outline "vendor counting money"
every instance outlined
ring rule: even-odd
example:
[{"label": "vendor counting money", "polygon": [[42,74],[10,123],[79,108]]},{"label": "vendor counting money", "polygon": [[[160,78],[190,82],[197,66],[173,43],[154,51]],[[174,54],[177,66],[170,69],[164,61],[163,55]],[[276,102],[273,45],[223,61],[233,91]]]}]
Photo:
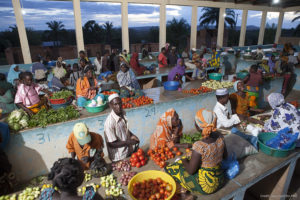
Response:
[{"label": "vendor counting money", "polygon": [[124,159],[132,154],[134,150],[134,145],[137,149],[139,143],[139,139],[129,130],[128,125],[128,121],[126,117],[125,113],[122,108],[122,103],[121,99],[118,94],[113,94],[109,96],[109,104],[112,110],[108,116],[105,122],[104,128],[105,140],[106,140],[109,157],[113,162],[119,161]]},{"label": "vendor counting money", "polygon": [[73,158],[76,156],[81,163],[84,169],[89,169],[92,162],[97,159],[102,158],[103,158],[104,155],[103,150],[103,140],[102,136],[96,133],[90,132],[87,127],[84,123],[78,123],[74,125],[73,132],[72,132],[69,137],[66,147]]}]

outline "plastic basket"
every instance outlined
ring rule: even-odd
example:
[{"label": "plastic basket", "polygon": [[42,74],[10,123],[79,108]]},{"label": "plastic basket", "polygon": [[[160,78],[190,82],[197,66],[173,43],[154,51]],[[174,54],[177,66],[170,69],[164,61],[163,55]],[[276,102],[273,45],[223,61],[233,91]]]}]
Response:
[{"label": "plastic basket", "polygon": [[103,105],[95,107],[88,107],[88,106],[91,102],[91,100],[90,100],[86,102],[85,107],[88,112],[92,113],[96,113],[101,112],[105,110],[107,106],[107,102],[105,101]]},{"label": "plastic basket", "polygon": [[284,157],[288,156],[290,152],[294,149],[296,145],[295,144],[289,149],[284,150],[280,149],[275,149],[268,146],[265,143],[269,140],[275,137],[276,135],[276,133],[268,132],[261,132],[258,136],[259,149],[264,153],[271,156],[276,157]]},{"label": "plastic basket", "polygon": [[138,200],[132,195],[133,185],[133,184],[137,182],[141,182],[144,180],[160,178],[164,181],[172,185],[172,190],[171,195],[166,199],[168,200],[172,199],[173,195],[174,196],[176,189],[176,184],[173,178],[168,174],[164,172],[155,170],[147,170],[149,171],[144,171],[137,174],[131,179],[128,185],[128,191],[131,198],[131,199],[136,200]]},{"label": "plastic basket", "polygon": [[209,75],[209,79],[216,80],[216,81],[220,81],[222,78],[222,74],[220,73],[210,73]]}]

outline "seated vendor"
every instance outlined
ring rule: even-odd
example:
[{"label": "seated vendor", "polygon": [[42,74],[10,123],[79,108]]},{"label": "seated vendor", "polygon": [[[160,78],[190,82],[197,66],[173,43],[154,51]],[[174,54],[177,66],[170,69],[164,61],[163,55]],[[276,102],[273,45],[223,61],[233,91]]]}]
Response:
[{"label": "seated vendor", "polygon": [[167,51],[165,47],[163,47],[162,49],[161,47],[161,52],[158,57],[158,64],[160,68],[162,67],[166,67],[168,66],[167,57]]},{"label": "seated vendor", "polygon": [[140,88],[140,86],[138,82],[134,73],[125,62],[122,62],[120,65],[120,70],[117,75],[117,80],[119,84],[120,88],[120,94],[121,98],[131,97],[135,96],[136,97],[143,96],[144,94]]},{"label": "seated vendor", "polygon": [[182,77],[184,76],[189,80],[193,80],[192,78],[187,75],[186,76],[185,70],[185,66],[183,60],[184,59],[179,58],[177,61],[177,65],[174,67],[172,69],[169,73],[168,76],[168,81],[177,81],[181,83],[179,84],[183,84]]},{"label": "seated vendor", "polygon": [[10,67],[7,77],[7,82],[9,82],[10,83],[16,87],[18,86],[19,80],[19,75],[21,72],[19,70],[19,66],[14,64]]},{"label": "seated vendor", "polygon": [[72,72],[73,71],[70,75],[70,85],[75,88],[76,88],[76,84],[78,79],[81,77],[83,77],[83,74],[81,70],[79,70],[79,67],[77,63],[74,63],[73,66]]},{"label": "seated vendor", "polygon": [[220,89],[216,90],[216,94],[217,102],[214,108],[214,111],[217,117],[217,128],[222,128],[220,127],[229,128],[240,123],[240,120],[237,114],[230,116],[229,113],[228,108],[227,110],[226,105],[228,102],[229,98],[229,94],[227,89],[226,88]]},{"label": "seated vendor", "polygon": [[245,92],[245,90],[244,85],[242,81],[237,81],[234,83],[234,87],[235,93],[232,93],[229,97],[231,108],[233,114],[237,114],[241,120],[242,119],[247,120],[247,121],[263,125],[265,124],[261,121],[250,118],[250,111],[251,111],[260,113],[264,111],[261,109],[257,109],[249,107],[249,100],[248,93]]},{"label": "seated vendor", "polygon": [[193,72],[192,77],[193,80],[199,79],[197,80],[202,80],[206,78],[206,71],[204,67],[203,68],[203,64],[200,60],[196,60],[195,63],[196,67]]},{"label": "seated vendor", "polygon": [[87,127],[84,123],[77,123],[74,125],[73,132],[70,134],[66,147],[68,151],[71,155],[73,159],[74,159],[76,155],[78,159],[85,170],[90,168],[91,163],[96,159],[105,157],[104,156],[103,149],[104,145],[102,136],[96,133],[92,132],[89,131]]},{"label": "seated vendor", "polygon": [[277,132],[282,129],[289,127],[292,133],[299,133],[298,140],[300,137],[300,112],[294,106],[290,104],[285,102],[284,97],[282,94],[278,93],[271,93],[267,98],[270,105],[273,111],[271,118],[266,122],[264,127],[265,131],[272,132]]},{"label": "seated vendor", "polygon": [[146,67],[145,67],[141,65],[140,64],[138,58],[138,53],[134,52],[132,55],[131,59],[130,60],[130,65],[134,72],[138,75],[143,75],[146,70]]},{"label": "seated vendor", "polygon": [[200,55],[196,52],[196,48],[192,48],[191,50],[192,56],[192,63],[194,63],[198,60],[200,60]]},{"label": "seated vendor", "polygon": [[256,64],[251,66],[249,71],[249,75],[244,78],[243,81],[245,83],[247,92],[249,97],[249,106],[252,108],[258,108],[258,105],[257,100],[259,96],[259,88],[262,83],[263,83],[262,76],[262,74],[259,70],[258,72],[258,67]]},{"label": "seated vendor", "polygon": [[97,99],[99,95],[97,95],[98,88],[99,88],[97,80],[94,76],[93,73],[93,68],[91,67],[87,67],[85,71],[85,76],[77,80],[76,89],[77,105],[80,107],[84,107],[87,101],[92,99],[97,100]]},{"label": "seated vendor", "polygon": [[268,64],[268,60],[264,60],[266,59],[262,60],[262,63],[259,65],[262,71],[266,73],[270,73],[270,68]]},{"label": "seated vendor", "polygon": [[70,85],[69,80],[69,79],[65,77],[58,79],[58,78],[54,76],[52,80],[52,89],[55,93],[55,91],[67,90],[67,86]]},{"label": "seated vendor", "polygon": [[175,147],[184,148],[188,148],[192,146],[189,144],[180,144],[180,138],[182,135],[182,130],[183,128],[181,120],[180,120],[178,115],[174,109],[173,108],[168,110],[160,117],[155,130],[153,134],[151,135],[150,140],[150,149],[154,149],[157,147],[162,147],[165,145],[170,148]]},{"label": "seated vendor", "polygon": [[196,127],[202,134],[202,139],[194,143],[192,149],[192,153],[191,158],[186,158],[184,157],[180,160],[176,162],[165,167],[165,171],[173,177],[175,181],[179,183],[182,187],[196,195],[201,194],[210,194],[215,192],[221,188],[224,184],[225,179],[224,177],[224,173],[221,167],[221,163],[223,159],[227,157],[226,144],[225,146],[224,138],[221,133],[216,132],[216,123],[217,119],[215,114],[211,111],[204,109],[200,109],[197,113],[195,119],[195,123]]},{"label": "seated vendor", "polygon": [[270,72],[271,73],[276,73],[275,63],[276,65],[275,55],[274,57],[273,53],[271,57],[269,57],[268,64]]},{"label": "seated vendor", "polygon": [[14,102],[14,95],[15,91],[13,85],[10,83],[6,81],[6,79],[5,74],[0,73],[0,109],[2,110],[2,114],[10,113],[11,112],[17,108]]},{"label": "seated vendor", "polygon": [[124,111],[123,111],[121,99],[118,94],[113,94],[109,96],[109,104],[112,111],[108,116],[105,122],[104,127],[104,133],[108,151],[108,155],[111,161],[116,162],[124,159],[132,154],[134,150],[138,148],[139,143],[139,139],[129,130],[128,126],[128,122]]},{"label": "seated vendor", "polygon": [[219,70],[220,64],[220,54],[217,50],[216,52],[216,48],[214,46],[212,49],[212,55],[210,61],[209,60],[210,67],[214,67],[216,68],[216,72],[220,71]]},{"label": "seated vendor", "polygon": [[22,84],[19,84],[15,98],[15,104],[17,104],[17,106],[21,108],[25,111],[30,115],[36,114],[39,110],[43,108],[47,108],[47,99],[44,97],[40,98],[39,96],[39,92],[41,91],[48,94],[49,96],[52,93],[45,89],[43,89],[38,85],[33,82],[33,77],[32,73],[28,72],[24,72],[21,77]]},{"label": "seated vendor", "polygon": [[59,79],[63,77],[65,77],[65,76],[67,72],[63,66],[63,64],[62,57],[59,57],[56,63],[56,65],[53,69],[53,76],[57,77]]},{"label": "seated vendor", "polygon": [[[53,187],[43,189],[39,198],[39,200],[62,200],[60,199],[69,200],[102,200],[103,198],[96,192],[92,186],[87,186],[85,192],[82,196],[78,196],[77,188],[78,188],[82,185],[85,176],[84,171],[79,161],[72,158],[61,158],[55,162],[51,168],[50,172],[48,175],[48,180],[52,182]],[[53,189],[57,188],[58,190]]]}]

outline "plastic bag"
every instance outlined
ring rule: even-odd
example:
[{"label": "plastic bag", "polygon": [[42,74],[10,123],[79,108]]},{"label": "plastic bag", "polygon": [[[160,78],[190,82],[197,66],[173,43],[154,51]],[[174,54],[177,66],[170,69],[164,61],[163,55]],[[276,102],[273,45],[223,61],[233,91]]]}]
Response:
[{"label": "plastic bag", "polygon": [[295,134],[290,133],[290,129],[287,127],[279,131],[275,137],[267,141],[266,140],[266,145],[275,149],[290,149],[296,141],[299,133],[295,133]]},{"label": "plastic bag", "polygon": [[106,78],[107,76],[112,74],[112,72],[111,71],[107,71],[102,73],[98,76],[98,80],[103,80],[102,77]]},{"label": "plastic bag", "polygon": [[236,158],[236,156],[234,153],[230,155],[227,159],[222,161],[221,166],[223,170],[224,168],[225,172],[225,176],[229,179],[233,179],[239,172],[240,168],[239,169],[239,164]]}]

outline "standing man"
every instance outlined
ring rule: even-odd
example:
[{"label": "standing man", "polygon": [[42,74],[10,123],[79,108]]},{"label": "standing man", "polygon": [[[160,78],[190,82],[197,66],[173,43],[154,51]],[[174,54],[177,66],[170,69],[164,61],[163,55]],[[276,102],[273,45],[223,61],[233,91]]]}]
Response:
[{"label": "standing man", "polygon": [[95,71],[96,75],[99,75],[102,71],[102,65],[100,64],[102,64],[101,60],[101,56],[100,52],[96,52],[96,57],[94,61],[94,64],[96,68],[96,73]]},{"label": "standing man", "polygon": [[161,50],[161,52],[158,57],[158,63],[160,68],[162,67],[166,67],[168,66],[166,54],[166,49],[164,46]]},{"label": "standing man", "polygon": [[128,126],[128,122],[122,107],[122,103],[121,99],[118,94],[113,94],[109,96],[109,104],[112,110],[108,116],[105,122],[104,127],[104,131],[105,139],[107,144],[107,148],[109,156],[112,162],[116,162],[122,160],[131,155],[134,151],[134,146],[137,150],[139,143],[139,139],[129,130]]}]

